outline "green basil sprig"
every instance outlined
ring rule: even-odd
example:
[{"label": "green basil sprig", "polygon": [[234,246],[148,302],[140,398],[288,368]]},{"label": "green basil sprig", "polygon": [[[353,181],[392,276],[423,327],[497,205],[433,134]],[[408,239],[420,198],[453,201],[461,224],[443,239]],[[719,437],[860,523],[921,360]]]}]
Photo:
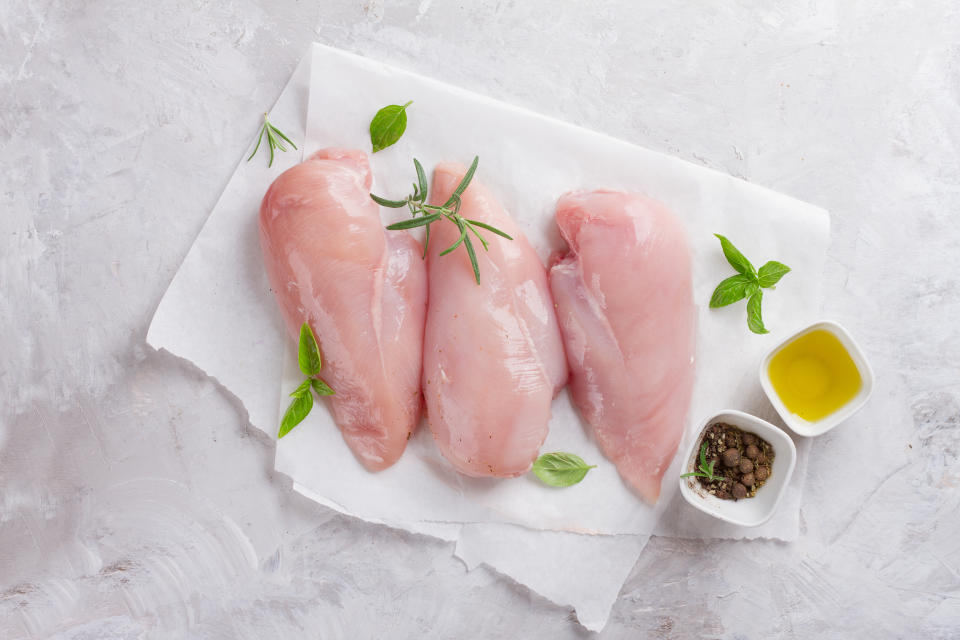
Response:
[{"label": "green basil sprig", "polygon": [[777,261],[769,261],[757,270],[747,258],[725,237],[719,234],[714,234],[720,241],[722,250],[728,262],[739,274],[724,279],[715,289],[708,305],[712,308],[719,308],[747,298],[747,313],[748,329],[757,334],[764,334],[769,332],[765,327],[761,316],[762,289],[774,289],[779,280],[790,271],[789,267]]},{"label": "green basil sprig", "polygon": [[334,390],[322,380],[316,377],[320,372],[322,364],[319,348],[315,337],[308,323],[304,322],[301,326],[298,351],[298,360],[299,368],[306,378],[290,395],[293,399],[287,409],[282,419],[277,438],[282,438],[297,425],[305,419],[312,409],[314,404],[313,392],[320,396],[334,395]]},{"label": "green basil sprig", "polygon": [[556,487],[567,487],[578,483],[583,480],[590,469],[596,468],[596,465],[589,465],[581,458],[574,454],[563,452],[553,452],[540,455],[533,464],[532,471],[544,484]]}]

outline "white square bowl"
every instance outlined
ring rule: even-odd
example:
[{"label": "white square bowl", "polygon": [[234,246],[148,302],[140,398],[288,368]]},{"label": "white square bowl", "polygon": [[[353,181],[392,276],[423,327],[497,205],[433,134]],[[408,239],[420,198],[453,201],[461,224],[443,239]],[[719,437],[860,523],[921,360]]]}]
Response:
[{"label": "white square bowl", "polygon": [[795,445],[787,433],[766,421],[741,411],[725,410],[711,416],[702,422],[695,438],[686,452],[683,473],[694,471],[698,462],[701,440],[707,427],[717,422],[733,425],[748,433],[752,433],[771,444],[774,451],[774,460],[771,466],[771,475],[762,487],[758,489],[754,497],[737,500],[723,500],[709,493],[701,486],[695,477],[679,478],[680,489],[683,496],[692,506],[719,519],[741,526],[757,526],[767,521],[775,512],[784,494],[795,467],[797,455]]},{"label": "white square bowl", "polygon": [[[798,435],[809,437],[821,435],[832,429],[851,416],[864,406],[872,393],[874,385],[874,374],[861,349],[844,327],[834,321],[821,321],[802,329],[780,343],[768,352],[761,362],[759,374],[762,388],[785,424]],[[786,346],[803,335],[821,329],[829,332],[837,338],[847,351],[859,372],[862,383],[859,392],[842,407],[817,421],[809,421],[793,413],[786,407],[773,387],[768,370],[771,359]]]}]

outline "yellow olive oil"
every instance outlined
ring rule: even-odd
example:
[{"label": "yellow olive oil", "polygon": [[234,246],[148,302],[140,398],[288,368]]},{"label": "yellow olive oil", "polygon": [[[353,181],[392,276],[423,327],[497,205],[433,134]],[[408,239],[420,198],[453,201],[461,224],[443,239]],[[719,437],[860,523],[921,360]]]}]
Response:
[{"label": "yellow olive oil", "polygon": [[840,340],[833,333],[819,328],[792,341],[772,357],[768,367],[768,374],[773,387],[784,404],[789,411],[808,421],[817,421],[839,409],[857,395],[862,385],[862,379],[856,365]]}]

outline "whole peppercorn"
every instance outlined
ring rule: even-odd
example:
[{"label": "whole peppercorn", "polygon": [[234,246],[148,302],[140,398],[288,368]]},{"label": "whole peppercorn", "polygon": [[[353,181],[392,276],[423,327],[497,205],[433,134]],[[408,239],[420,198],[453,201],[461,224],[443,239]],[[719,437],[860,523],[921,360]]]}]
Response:
[{"label": "whole peppercorn", "polygon": [[754,445],[758,444],[758,438],[755,434],[749,433],[742,433],[742,441],[745,446]]},{"label": "whole peppercorn", "polygon": [[733,485],[732,492],[735,499],[741,499],[746,497],[747,493],[747,489],[745,485],[738,482]]},{"label": "whole peppercorn", "polygon": [[755,444],[751,444],[746,447],[746,457],[752,460],[756,460],[760,454],[760,450]]},{"label": "whole peppercorn", "polygon": [[739,465],[739,469],[741,473],[746,474],[751,473],[754,469],[754,463],[749,459],[744,458],[740,461]]},{"label": "whole peppercorn", "polygon": [[742,484],[748,487],[752,487],[756,482],[754,473],[746,473],[741,476],[741,480],[740,480]]},{"label": "whole peppercorn", "polygon": [[755,476],[758,481],[763,482],[769,477],[770,473],[769,467],[763,466],[758,466],[755,471]]},{"label": "whole peppercorn", "polygon": [[740,461],[740,452],[735,448],[729,448],[723,452],[722,457],[723,463],[726,467],[731,468],[737,466]]}]

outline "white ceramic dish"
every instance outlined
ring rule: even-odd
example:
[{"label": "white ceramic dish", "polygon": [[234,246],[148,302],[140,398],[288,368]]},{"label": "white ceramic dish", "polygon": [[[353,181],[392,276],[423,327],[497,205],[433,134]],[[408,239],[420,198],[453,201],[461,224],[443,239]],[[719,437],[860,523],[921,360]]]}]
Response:
[{"label": "white ceramic dish", "polygon": [[680,489],[683,496],[692,506],[719,519],[741,526],[757,526],[767,521],[775,512],[784,494],[796,463],[797,455],[795,445],[787,433],[766,421],[741,411],[725,410],[711,416],[702,422],[695,438],[689,446],[684,458],[683,473],[695,471],[702,434],[709,425],[718,422],[729,424],[756,435],[772,445],[775,457],[771,469],[771,475],[763,486],[758,489],[754,497],[737,500],[724,500],[711,495],[702,488],[695,477],[679,478]]},{"label": "white ceramic dish", "polygon": [[[787,426],[798,435],[810,437],[820,435],[834,428],[855,413],[865,405],[873,390],[874,382],[874,374],[861,349],[844,327],[834,321],[821,321],[802,329],[777,345],[762,359],[759,372],[761,384],[765,393]],[[858,393],[848,402],[836,411],[817,421],[809,421],[789,411],[775,390],[770,380],[768,370],[771,359],[788,344],[807,333],[820,329],[828,331],[838,339],[850,355],[861,376],[862,384]]]}]

